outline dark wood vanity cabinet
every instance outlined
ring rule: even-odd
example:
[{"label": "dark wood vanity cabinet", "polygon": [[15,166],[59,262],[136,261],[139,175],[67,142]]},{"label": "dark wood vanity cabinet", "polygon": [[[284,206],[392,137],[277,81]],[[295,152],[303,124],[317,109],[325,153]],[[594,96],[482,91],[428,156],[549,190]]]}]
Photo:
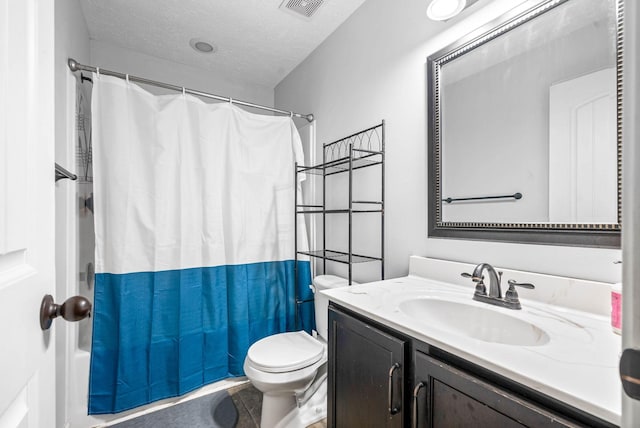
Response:
[{"label": "dark wood vanity cabinet", "polygon": [[379,427],[400,428],[405,426],[405,396],[404,391],[406,371],[407,351],[407,341],[372,326],[332,307],[329,311],[329,335],[328,400],[327,421],[329,427]]},{"label": "dark wood vanity cabinet", "polygon": [[328,426],[334,428],[384,427],[429,428],[496,427],[504,428],[519,427],[611,427],[615,426],[534,390],[425,343],[416,340],[332,303],[329,309],[329,324],[328,407],[327,418]]},{"label": "dark wood vanity cabinet", "polygon": [[414,355],[414,387],[412,393],[412,427],[446,428],[459,427],[499,427],[503,428],[530,427],[572,427],[579,426],[541,408],[507,391],[418,351]]}]

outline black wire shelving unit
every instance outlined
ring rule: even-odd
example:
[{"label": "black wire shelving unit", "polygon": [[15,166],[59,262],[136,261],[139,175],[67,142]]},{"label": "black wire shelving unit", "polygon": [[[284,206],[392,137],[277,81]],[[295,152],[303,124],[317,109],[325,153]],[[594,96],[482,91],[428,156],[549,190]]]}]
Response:
[{"label": "black wire shelving unit", "polygon": [[[385,165],[385,122],[383,119],[380,124],[332,142],[323,145],[323,160],[321,164],[310,166],[296,165],[295,179],[297,184],[298,174],[304,173],[322,176],[322,205],[311,205],[299,204],[296,193],[295,204],[296,215],[314,214],[322,215],[322,248],[305,251],[300,251],[297,246],[297,221],[295,221],[295,265],[297,270],[298,255],[304,255],[322,260],[322,272],[327,273],[327,262],[334,262],[348,265],[348,284],[351,285],[353,273],[352,267],[354,263],[380,262],[380,278],[384,280],[384,255]],[[380,246],[379,255],[353,254],[353,228],[354,220],[360,213],[378,213],[380,217]],[[372,167],[380,167],[380,200],[360,200],[354,199],[354,171]],[[327,248],[327,215],[348,215],[348,251],[341,251]],[[348,204],[345,208],[337,209],[327,209],[327,177],[337,174],[348,174]],[[299,305],[306,302],[298,301]]]}]

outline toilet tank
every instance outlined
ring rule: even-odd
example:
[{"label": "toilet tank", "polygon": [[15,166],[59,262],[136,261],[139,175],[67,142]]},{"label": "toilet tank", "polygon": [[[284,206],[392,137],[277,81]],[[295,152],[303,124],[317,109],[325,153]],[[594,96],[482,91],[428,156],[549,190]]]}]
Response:
[{"label": "toilet tank", "polygon": [[[317,332],[325,341],[328,340],[328,305],[329,301],[327,297],[317,292],[326,290],[348,286],[348,281],[347,279],[332,275],[321,275],[315,277],[313,280],[313,284],[310,286],[314,293],[314,299],[316,327]],[[352,282],[353,286],[358,283]]]}]

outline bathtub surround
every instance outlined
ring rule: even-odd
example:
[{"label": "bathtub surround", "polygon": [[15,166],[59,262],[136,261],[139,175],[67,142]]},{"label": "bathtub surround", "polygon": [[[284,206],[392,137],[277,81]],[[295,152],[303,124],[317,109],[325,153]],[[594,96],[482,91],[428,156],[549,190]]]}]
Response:
[{"label": "bathtub surround", "polygon": [[[242,363],[250,344],[267,335],[296,329],[295,294],[303,300],[311,296],[309,261],[298,262],[298,281],[294,281],[292,192],[297,191],[292,179],[294,162],[303,160],[299,136],[290,118],[250,114],[228,103],[210,105],[188,94],[155,96],[136,85],[117,78],[94,74],[93,114],[96,257],[95,304],[89,400],[89,414],[114,413],[167,397],[180,395],[221,378],[242,374]],[[312,314],[301,312],[301,327],[311,330]],[[307,248],[306,233],[300,233],[298,247]],[[304,231],[304,219],[299,219],[299,230]]]},{"label": "bathtub surround", "polygon": [[[56,0],[55,5],[55,141],[55,161],[76,173],[76,157],[77,129],[74,115],[76,111],[76,80],[69,72],[65,59],[72,55],[80,61],[90,61],[90,46],[89,35],[79,0]],[[83,232],[93,228],[92,219],[78,214],[77,207],[78,196],[84,194],[86,185],[60,183],[56,187],[55,221],[56,283],[55,296],[67,297],[79,294],[86,289],[85,282],[78,281],[78,272],[82,272],[89,254],[79,252],[79,247],[86,248],[93,254],[93,237],[84,236]],[[71,421],[84,420],[79,426],[94,425],[96,421],[88,421],[86,414],[86,402],[88,379],[88,353],[78,350],[78,329],[88,330],[86,326],[91,324],[92,320],[85,320],[81,323],[61,323],[55,327],[56,351],[56,397],[62,398],[56,402],[56,426],[64,426]],[[83,362],[78,362],[78,355]],[[84,399],[84,405],[79,404]]]}]

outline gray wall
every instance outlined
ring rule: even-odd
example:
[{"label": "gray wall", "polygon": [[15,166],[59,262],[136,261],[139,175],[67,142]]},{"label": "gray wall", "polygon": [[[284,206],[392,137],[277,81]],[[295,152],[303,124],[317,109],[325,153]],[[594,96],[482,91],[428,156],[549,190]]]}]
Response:
[{"label": "gray wall", "polygon": [[[383,118],[387,120],[387,171],[386,252],[388,277],[404,276],[408,271],[408,257],[413,254],[469,262],[488,262],[498,266],[605,281],[617,281],[620,277],[620,267],[611,263],[621,258],[618,250],[515,244],[439,239],[428,239],[426,231],[427,184],[426,157],[427,125],[426,120],[426,57],[519,3],[512,0],[482,0],[455,19],[445,23],[430,22],[425,16],[426,2],[422,0],[395,2],[384,0],[369,0],[275,88],[276,106],[315,114],[318,121],[317,138],[319,143],[329,142],[376,123]],[[376,278],[373,267],[362,273],[356,272],[355,280]],[[330,230],[330,239],[344,239],[344,229]],[[377,228],[375,221],[366,220],[360,224],[371,223],[367,233],[374,235]],[[371,243],[369,250],[373,252],[377,249]]]},{"label": "gray wall", "polygon": [[[590,25],[506,59],[492,66],[481,68],[487,52],[472,51],[443,66],[443,121],[442,125],[444,178],[442,188],[444,197],[466,197],[520,193],[525,196],[519,201],[509,200],[486,202],[443,204],[443,221],[511,222],[549,222],[549,92],[551,85],[610,67],[615,67],[614,37],[610,33],[607,21],[598,25]],[[519,27],[486,45],[502,51],[503,47],[519,42],[525,46],[528,42],[520,35],[535,31]],[[450,74],[456,74],[460,68],[480,70],[452,83],[446,78]]]}]

